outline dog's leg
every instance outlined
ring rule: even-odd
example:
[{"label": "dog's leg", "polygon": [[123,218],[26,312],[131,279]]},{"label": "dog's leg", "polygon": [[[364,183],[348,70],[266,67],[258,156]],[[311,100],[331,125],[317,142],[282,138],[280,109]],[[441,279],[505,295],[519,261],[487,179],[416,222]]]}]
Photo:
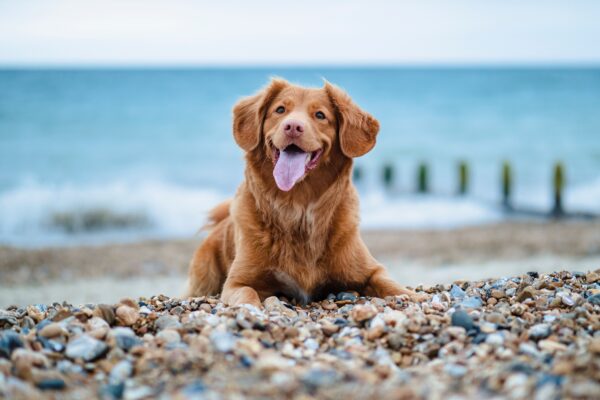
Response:
[{"label": "dog's leg", "polygon": [[262,263],[260,259],[256,258],[250,259],[244,256],[245,252],[243,251],[238,254],[233,262],[223,286],[222,299],[227,305],[234,306],[244,304],[250,304],[259,308],[262,306],[261,300],[271,295],[270,290],[272,290],[272,284],[262,268],[253,267]]},{"label": "dog's leg", "polygon": [[186,297],[193,297],[219,294],[225,280],[224,266],[220,265],[221,258],[219,254],[221,243],[221,235],[219,231],[212,231],[196,251],[190,265],[188,277],[188,286],[186,290]]},{"label": "dog's leg", "polygon": [[222,300],[227,304],[231,306],[235,306],[245,304],[249,304],[259,308],[262,306],[261,300],[256,290],[248,286],[240,286],[232,284],[225,283],[222,295]]},{"label": "dog's leg", "polygon": [[389,275],[385,268],[380,265],[375,267],[374,271],[370,277],[364,291],[366,295],[383,298],[387,296],[391,296],[408,295],[412,300],[418,302],[423,301],[428,297],[425,295],[419,294],[404,287],[395,282]]}]

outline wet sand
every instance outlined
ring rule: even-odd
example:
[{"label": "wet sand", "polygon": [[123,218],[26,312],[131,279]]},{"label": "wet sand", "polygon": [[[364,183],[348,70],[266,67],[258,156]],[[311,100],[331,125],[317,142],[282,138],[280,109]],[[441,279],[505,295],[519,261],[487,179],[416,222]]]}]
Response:
[{"label": "wet sand", "polygon": [[[586,271],[600,268],[600,222],[527,223],[523,222],[464,228],[453,230],[407,231],[365,231],[363,236],[372,253],[389,268],[395,279],[409,286],[523,274],[528,271],[549,272],[564,269]],[[201,237],[184,240],[145,241],[136,243],[37,249],[26,249],[0,246],[0,306],[69,301],[73,303],[98,302],[114,302],[123,297],[149,296],[160,293],[172,296],[180,296],[184,286],[188,262]]]}]

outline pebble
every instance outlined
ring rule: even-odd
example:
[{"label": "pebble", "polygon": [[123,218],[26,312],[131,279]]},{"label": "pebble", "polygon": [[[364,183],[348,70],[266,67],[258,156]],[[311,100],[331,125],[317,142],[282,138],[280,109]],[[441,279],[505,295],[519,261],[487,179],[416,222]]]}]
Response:
[{"label": "pebble", "polygon": [[119,322],[125,326],[129,326],[133,325],[137,322],[140,317],[138,311],[134,308],[127,305],[122,305],[117,308],[116,312],[116,316]]},{"label": "pebble", "polygon": [[550,325],[546,324],[538,324],[531,327],[528,332],[529,336],[529,338],[534,340],[538,340],[546,338],[550,335],[551,331]]},{"label": "pebble", "polygon": [[355,302],[357,299],[357,295],[353,294],[355,293],[347,292],[341,292],[334,298],[338,301],[346,301]]},{"label": "pebble", "polygon": [[66,355],[72,359],[82,359],[85,361],[93,361],[103,356],[108,351],[108,346],[103,342],[85,334],[76,338],[69,342],[66,348]]},{"label": "pebble", "polygon": [[466,308],[477,308],[481,307],[483,302],[482,302],[481,298],[477,297],[466,296],[460,304],[461,307]]},{"label": "pebble", "polygon": [[354,307],[350,313],[350,315],[354,321],[360,323],[368,320],[376,316],[378,311],[376,307],[370,304],[363,305],[358,305]]},{"label": "pebble", "polygon": [[453,298],[458,299],[463,299],[466,295],[466,293],[460,287],[456,285],[452,285],[452,287],[450,291],[450,294]]},{"label": "pebble", "polygon": [[0,356],[7,358],[10,358],[11,354],[15,349],[20,348],[24,346],[23,342],[18,333],[11,330],[5,330],[0,333]]},{"label": "pebble", "polygon": [[38,335],[39,335],[46,338],[53,338],[57,336],[61,335],[65,332],[61,325],[58,323],[52,322],[54,323],[50,323],[45,326],[40,330],[39,329]]},{"label": "pebble", "polygon": [[600,293],[596,294],[595,294],[589,297],[588,297],[587,301],[593,305],[600,305]]},{"label": "pebble", "polygon": [[215,331],[210,334],[210,339],[216,350],[224,353],[232,351],[234,347],[237,340],[231,333],[227,332],[221,332]]},{"label": "pebble", "polygon": [[169,328],[178,328],[182,325],[181,324],[178,318],[174,316],[170,315],[162,315],[155,321],[155,325],[158,331]]},{"label": "pebble", "polygon": [[38,381],[40,382],[36,382],[36,385],[39,389],[44,390],[61,390],[65,388],[66,384],[64,380],[60,378],[47,378],[49,379],[45,379]]},{"label": "pebble", "polygon": [[475,326],[474,322],[468,313],[463,310],[458,309],[452,314],[451,321],[451,325],[461,327],[468,331],[472,330]]},{"label": "pebble", "polygon": [[133,374],[133,367],[132,363],[128,360],[122,360],[113,366],[110,372],[109,377],[109,381],[114,384],[117,384],[122,382]]},{"label": "pebble", "polygon": [[181,341],[181,337],[179,333],[176,330],[172,329],[165,329],[157,333],[156,337],[161,339],[167,343],[176,343]]}]

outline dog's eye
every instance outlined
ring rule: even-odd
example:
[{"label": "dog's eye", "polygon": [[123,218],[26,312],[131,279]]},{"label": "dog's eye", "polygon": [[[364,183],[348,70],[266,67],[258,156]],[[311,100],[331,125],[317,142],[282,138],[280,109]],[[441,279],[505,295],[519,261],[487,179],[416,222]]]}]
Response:
[{"label": "dog's eye", "polygon": [[285,112],[285,107],[281,106],[279,106],[275,111],[277,112],[275,113],[282,114]]},{"label": "dog's eye", "polygon": [[323,112],[319,111],[315,113],[315,117],[318,119],[322,120],[325,119],[325,114]]}]

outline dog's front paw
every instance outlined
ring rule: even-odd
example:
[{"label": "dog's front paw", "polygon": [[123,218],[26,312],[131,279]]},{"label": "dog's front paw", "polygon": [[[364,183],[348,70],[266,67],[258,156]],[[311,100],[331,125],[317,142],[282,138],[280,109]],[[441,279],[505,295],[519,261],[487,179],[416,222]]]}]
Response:
[{"label": "dog's front paw", "polygon": [[410,293],[404,293],[396,297],[400,300],[404,302],[410,302],[419,303],[426,302],[428,301],[430,297],[428,294],[421,292],[416,292],[410,291]]}]

